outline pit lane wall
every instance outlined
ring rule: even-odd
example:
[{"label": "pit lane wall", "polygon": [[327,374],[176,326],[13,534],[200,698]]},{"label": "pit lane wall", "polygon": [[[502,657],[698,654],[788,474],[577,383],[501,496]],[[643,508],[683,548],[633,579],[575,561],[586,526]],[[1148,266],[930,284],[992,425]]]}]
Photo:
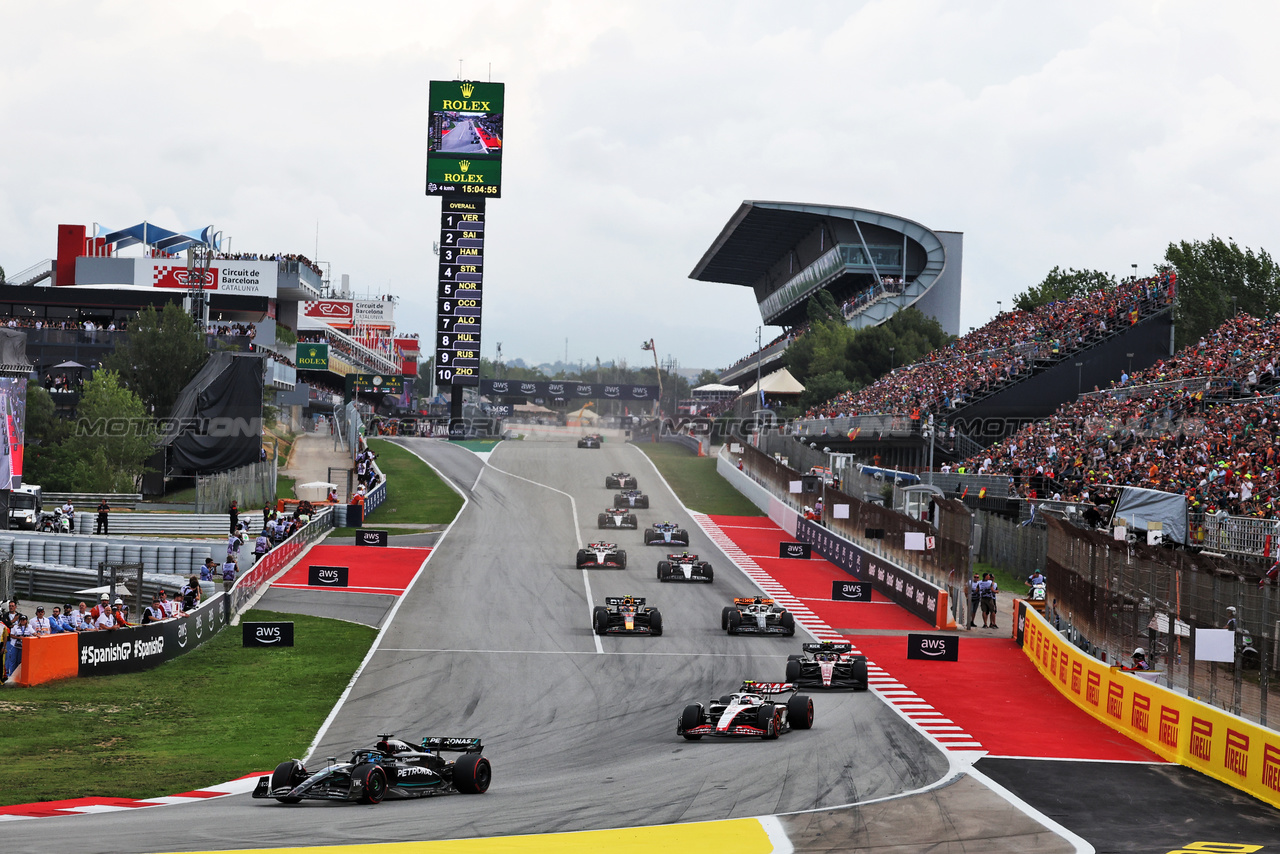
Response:
[{"label": "pit lane wall", "polygon": [[1280,807],[1280,733],[1261,726],[1105,664],[1074,646],[1023,600],[1017,600],[1014,638],[1042,675],[1070,701],[1100,721],[1170,761],[1184,765],[1248,793],[1273,806]]}]

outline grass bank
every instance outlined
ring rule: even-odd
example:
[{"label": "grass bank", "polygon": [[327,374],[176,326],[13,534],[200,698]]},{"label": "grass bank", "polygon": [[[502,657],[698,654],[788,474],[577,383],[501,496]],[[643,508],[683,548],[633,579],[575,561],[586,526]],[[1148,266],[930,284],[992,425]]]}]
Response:
[{"label": "grass bank", "polygon": [[0,806],[90,796],[159,797],[220,783],[255,771],[271,771],[281,760],[302,755],[377,635],[373,628],[335,620],[250,610],[246,620],[293,620],[296,646],[282,649],[242,648],[240,628],[229,628],[200,648],[159,668],[137,674],[64,680],[24,689],[8,688],[0,696]]},{"label": "grass bank", "polygon": [[403,448],[384,439],[369,439],[369,446],[377,456],[378,466],[386,476],[388,485],[387,499],[364,520],[366,525],[375,527],[380,523],[411,523],[448,524],[463,506],[463,499],[418,457]]},{"label": "grass bank", "polygon": [[712,457],[698,457],[695,452],[674,443],[655,443],[636,446],[650,458],[684,505],[693,510],[711,515],[758,516],[765,515],[716,472],[716,459]]}]

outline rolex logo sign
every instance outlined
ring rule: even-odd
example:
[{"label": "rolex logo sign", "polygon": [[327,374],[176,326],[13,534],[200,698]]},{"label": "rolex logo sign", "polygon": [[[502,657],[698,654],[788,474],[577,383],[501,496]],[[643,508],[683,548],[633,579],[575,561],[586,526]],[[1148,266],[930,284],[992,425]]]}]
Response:
[{"label": "rolex logo sign", "polygon": [[296,344],[295,359],[298,369],[307,370],[328,370],[328,344],[300,344]]},{"label": "rolex logo sign", "polygon": [[460,170],[464,173],[468,172],[470,167],[470,161],[466,160],[459,161],[459,166]]},{"label": "rolex logo sign", "polygon": [[460,90],[463,98],[470,98],[474,91],[474,86],[469,82],[465,82],[461,84]]}]

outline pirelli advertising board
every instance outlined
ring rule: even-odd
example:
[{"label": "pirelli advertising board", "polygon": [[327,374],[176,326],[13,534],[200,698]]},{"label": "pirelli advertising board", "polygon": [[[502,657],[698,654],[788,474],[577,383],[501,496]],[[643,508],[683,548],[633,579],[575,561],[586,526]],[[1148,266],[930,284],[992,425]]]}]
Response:
[{"label": "pirelli advertising board", "polygon": [[[1274,806],[1280,806],[1280,733],[1170,690],[1084,653],[1051,627],[1024,599],[1015,604],[1014,639],[1021,638],[1022,648],[1038,670],[1065,697],[1087,713],[1169,761],[1184,765],[1246,792]],[[1156,671],[1146,674],[1158,678]]]},{"label": "pirelli advertising board", "polygon": [[456,81],[431,81],[429,85],[429,115],[426,194],[434,196],[450,195],[500,197],[505,84]]}]

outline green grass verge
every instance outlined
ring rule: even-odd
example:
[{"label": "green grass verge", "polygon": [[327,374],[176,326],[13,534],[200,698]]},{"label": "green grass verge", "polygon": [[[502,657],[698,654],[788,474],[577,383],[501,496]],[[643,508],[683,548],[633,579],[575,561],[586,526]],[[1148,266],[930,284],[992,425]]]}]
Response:
[{"label": "green grass verge", "polygon": [[716,472],[716,459],[712,457],[699,457],[691,450],[673,443],[638,444],[638,446],[653,462],[684,505],[693,510],[711,515],[760,516],[764,514]]},{"label": "green grass verge", "polygon": [[153,497],[148,500],[152,503],[196,504],[197,491],[195,487],[191,487],[172,492],[159,497]]},{"label": "green grass verge", "polygon": [[285,476],[277,473],[277,499],[292,499],[296,498],[296,490],[295,492],[296,480],[294,477]]},{"label": "green grass verge", "polygon": [[218,637],[175,661],[142,673],[71,679],[3,692],[0,712],[0,806],[89,796],[160,797],[221,783],[255,771],[269,771],[286,758],[301,757],[374,640],[376,629],[337,620],[250,610],[246,620],[293,620],[296,646],[282,649],[242,648],[239,627],[225,628]]},{"label": "green grass verge", "polygon": [[369,439],[369,445],[377,456],[378,466],[386,476],[388,485],[387,499],[365,519],[366,526],[375,527],[380,523],[414,523],[447,524],[456,516],[463,504],[462,498],[419,458],[403,448],[384,439]]},{"label": "green grass verge", "polygon": [[1006,569],[975,560],[973,570],[981,574],[991,572],[1001,592],[1007,592],[1020,597],[1024,596],[1027,591],[1025,576],[1018,576]]}]

